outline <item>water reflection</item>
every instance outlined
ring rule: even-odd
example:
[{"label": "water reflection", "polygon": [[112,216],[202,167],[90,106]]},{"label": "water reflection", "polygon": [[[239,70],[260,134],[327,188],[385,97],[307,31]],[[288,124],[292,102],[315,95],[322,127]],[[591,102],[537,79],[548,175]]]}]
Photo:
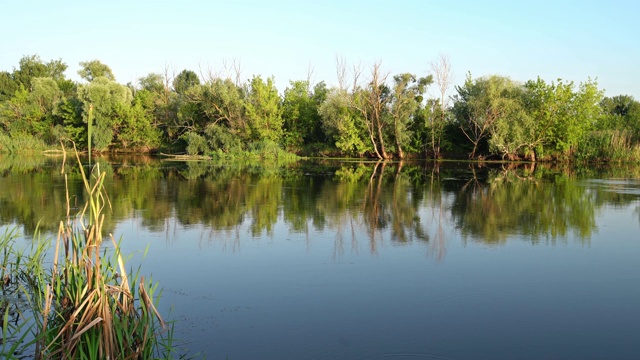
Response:
[{"label": "water reflection", "polygon": [[[278,223],[282,222],[292,233],[329,232],[335,234],[335,255],[339,256],[347,249],[358,249],[361,244],[374,254],[382,242],[399,245],[416,242],[424,244],[440,260],[445,254],[447,236],[444,224],[453,223],[464,240],[489,244],[500,244],[517,237],[534,243],[565,241],[571,232],[586,245],[596,228],[596,215],[603,206],[626,206],[639,198],[640,184],[631,180],[606,180],[609,172],[619,178],[636,176],[637,168],[605,169],[598,173],[528,165],[487,165],[449,163],[323,162],[308,161],[277,168],[196,162],[174,162],[148,158],[111,157],[95,160],[108,175],[107,186],[113,210],[106,213],[105,228],[111,232],[120,221],[135,218],[150,232],[167,232],[173,221],[184,227],[199,225],[213,233],[222,232],[237,234],[246,227],[253,237],[272,236]],[[60,173],[62,158],[41,157],[29,158],[1,157],[0,162],[0,224],[20,223],[28,233],[38,226],[45,231],[54,231],[62,218],[67,188],[72,196],[72,207],[85,202],[78,169],[66,162],[67,181]]]}]

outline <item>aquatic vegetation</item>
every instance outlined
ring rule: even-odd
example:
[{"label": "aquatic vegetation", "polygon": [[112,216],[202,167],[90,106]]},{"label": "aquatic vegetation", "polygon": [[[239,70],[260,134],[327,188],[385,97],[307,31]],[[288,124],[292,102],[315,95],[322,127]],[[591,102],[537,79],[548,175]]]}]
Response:
[{"label": "aquatic vegetation", "polygon": [[[51,242],[35,235],[34,247],[27,255],[11,246],[15,235],[11,231],[1,238],[4,254],[2,267],[3,291],[7,290],[14,296],[25,300],[21,302],[2,297],[3,329],[1,355],[7,358],[29,351],[34,353],[36,359],[135,359],[172,358],[174,354],[172,325],[164,321],[155,306],[160,297],[158,285],[140,275],[140,269],[134,272],[126,269],[119,242],[110,234],[110,241],[103,242],[104,211],[111,205],[104,189],[105,172],[101,172],[98,164],[86,175],[76,151],[78,162],[88,200],[77,215],[72,215],[70,201],[67,190],[66,220],[60,222],[50,267],[45,265],[46,250]],[[30,314],[26,318],[22,313]]]}]

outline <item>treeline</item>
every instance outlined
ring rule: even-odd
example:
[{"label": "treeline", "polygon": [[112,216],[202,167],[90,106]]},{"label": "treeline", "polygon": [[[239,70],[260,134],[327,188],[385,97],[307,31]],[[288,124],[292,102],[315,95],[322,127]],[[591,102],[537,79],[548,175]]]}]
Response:
[{"label": "treeline", "polygon": [[[244,82],[237,76],[199,75],[189,69],[175,75],[152,73],[140,79],[137,84],[119,84],[108,66],[97,60],[80,62],[82,83],[65,78],[67,66],[62,60],[43,61],[38,55],[23,57],[15,69],[0,73],[0,152],[39,151],[55,146],[63,139],[72,139],[80,148],[87,147],[89,135],[96,151],[163,152],[196,154],[223,157],[251,154],[276,157],[289,153],[303,155],[369,157],[382,159],[414,157],[425,158],[489,158],[515,160],[640,161],[640,103],[628,95],[605,97],[593,79],[577,84],[560,80],[548,83],[540,78],[521,83],[496,75],[475,78],[468,74],[463,85],[455,87],[454,95],[448,96],[453,81],[448,57],[441,57],[431,64],[431,73],[421,77],[406,72],[389,77],[377,62],[367,71],[355,65],[349,72],[344,61],[337,61],[338,86],[328,87],[323,81],[312,86],[309,80],[293,80],[281,96],[272,79],[255,76]],[[430,88],[440,95],[435,98],[426,96]]]}]

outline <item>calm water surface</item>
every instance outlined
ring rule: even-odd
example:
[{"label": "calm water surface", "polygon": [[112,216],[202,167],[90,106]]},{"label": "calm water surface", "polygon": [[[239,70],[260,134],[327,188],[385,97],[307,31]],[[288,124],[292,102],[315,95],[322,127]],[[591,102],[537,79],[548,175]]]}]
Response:
[{"label": "calm water surface", "polygon": [[[108,172],[108,189],[113,208],[104,225],[123,241],[124,252],[133,254],[130,265],[142,264],[142,274],[150,275],[164,287],[161,306],[166,317],[176,319],[176,334],[192,354],[202,352],[211,359],[640,359],[640,169],[629,168],[569,170],[526,166],[444,164],[416,164],[307,161],[278,168],[194,162],[172,162],[141,158],[100,159],[101,169]],[[60,172],[60,159],[1,158],[0,163],[0,225],[19,225],[28,236],[39,220],[44,230],[53,230],[64,213],[65,184]],[[83,202],[78,175],[70,174],[69,182],[75,205]]]}]

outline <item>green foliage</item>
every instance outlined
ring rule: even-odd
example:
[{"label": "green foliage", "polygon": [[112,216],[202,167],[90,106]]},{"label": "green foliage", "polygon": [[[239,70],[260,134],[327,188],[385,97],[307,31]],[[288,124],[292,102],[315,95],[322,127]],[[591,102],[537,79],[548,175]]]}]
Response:
[{"label": "green foliage", "polygon": [[86,123],[89,119],[89,107],[93,105],[93,111],[95,122],[92,137],[92,141],[97,151],[104,151],[109,147],[120,130],[123,119],[130,110],[132,98],[131,90],[127,87],[117,83],[104,77],[99,77],[91,82],[78,88],[78,97],[83,103],[83,119]]},{"label": "green foliage", "polygon": [[348,95],[345,91],[334,89],[329,92],[325,101],[319,108],[319,112],[321,115],[323,129],[327,138],[332,140],[336,147],[345,154],[352,156],[362,156],[366,152],[370,150],[368,143],[365,139],[365,133],[363,121],[358,114],[354,112],[350,106]]},{"label": "green foliage", "polygon": [[43,62],[38,55],[33,55],[29,56],[25,56],[19,60],[19,68],[14,70],[12,77],[18,85],[22,85],[28,90],[32,90],[32,79],[40,77],[50,77],[56,80],[63,78],[63,74],[67,67],[61,60],[53,60],[48,63]]},{"label": "green foliage", "polygon": [[152,119],[152,113],[146,109],[143,105],[144,100],[142,96],[136,96],[131,107],[123,107],[121,115],[122,119],[121,127],[116,140],[120,148],[126,150],[133,150],[145,152],[156,149],[160,146],[161,138],[161,133],[159,129],[153,126]]},{"label": "green foliage", "polygon": [[596,124],[600,116],[599,104],[602,98],[602,92],[597,89],[597,84],[590,80],[579,85],[579,90],[575,91],[573,82],[565,83],[561,80],[547,84],[544,80],[539,78],[535,81],[530,81],[525,84],[525,91],[523,97],[523,103],[526,111],[532,118],[535,126],[531,135],[532,140],[530,148],[539,147],[544,147],[550,152],[554,151],[563,157],[569,156],[578,144],[584,137]]},{"label": "green foliage", "polygon": [[175,78],[173,82],[173,87],[175,92],[181,95],[185,94],[185,92],[191,88],[200,84],[200,80],[197,74],[190,70],[185,69],[178,74]]},{"label": "green foliage", "polygon": [[42,140],[42,139],[33,135],[23,132],[13,132],[10,134],[0,133],[0,153],[33,153],[42,152],[51,148]]},{"label": "green foliage", "polygon": [[187,145],[186,148],[187,154],[191,155],[206,154],[210,152],[210,149],[204,136],[198,134],[194,132],[188,132],[181,137],[186,141]]},{"label": "green foliage", "polygon": [[313,92],[311,91],[309,81],[290,81],[291,87],[286,89],[282,103],[282,111],[283,125],[285,136],[285,144],[288,149],[295,150],[300,150],[304,144],[308,144],[318,142],[323,140],[322,129],[321,127],[322,123],[319,112],[319,107],[326,98],[327,94],[327,90],[325,84],[321,82],[314,87]]},{"label": "green foliage", "polygon": [[586,135],[582,141],[578,144],[575,155],[575,159],[579,162],[588,163],[597,163],[608,162],[617,163],[640,162],[640,146],[637,142],[633,141],[633,136],[628,132],[613,130],[607,131],[593,131]]},{"label": "green foliage", "polygon": [[[508,126],[504,121],[509,121],[510,115],[518,109],[518,99],[513,94],[517,86],[508,78],[495,75],[474,79],[468,74],[464,85],[456,87],[457,93],[453,110],[457,123],[474,147],[469,157],[474,158],[481,142],[490,139],[497,125]],[[496,148],[503,145],[507,141],[500,141]]]},{"label": "green foliage", "polygon": [[632,96],[624,95],[603,98],[600,104],[602,113],[596,124],[596,129],[601,130],[615,130],[628,132],[634,142],[640,142],[640,102],[636,101]]},{"label": "green foliage", "polygon": [[165,84],[163,75],[156,73],[151,73],[146,76],[139,79],[139,84],[142,90],[146,90],[153,93],[159,93],[163,92],[165,88]]},{"label": "green foliage", "polygon": [[60,127],[61,125],[64,136],[79,145],[81,145],[83,148],[87,141],[87,131],[86,126],[83,122],[83,103],[75,97],[69,97],[71,98],[66,98],[59,102],[53,113],[56,118],[56,122]]},{"label": "green foliage", "polygon": [[8,72],[4,71],[0,71],[0,102],[6,101],[11,98],[17,89],[18,89],[19,85],[14,79],[12,74]]},{"label": "green foliage", "polygon": [[108,65],[104,64],[98,60],[92,60],[90,61],[80,62],[81,70],[77,71],[80,77],[89,82],[91,82],[99,78],[103,77],[111,81],[115,81],[115,77],[111,69]]},{"label": "green foliage", "polygon": [[225,153],[239,153],[242,149],[242,145],[240,138],[231,133],[227,127],[216,124],[209,124],[205,130],[205,135],[208,143],[208,147],[213,151],[219,151]]},{"label": "green foliage", "polygon": [[277,143],[281,141],[283,133],[283,120],[281,116],[280,103],[280,98],[276,89],[273,78],[269,78],[265,81],[259,76],[254,76],[250,82],[250,88],[245,105],[247,119],[251,133],[251,141],[269,141]]},{"label": "green foliage", "polygon": [[[12,134],[4,137],[4,151],[15,151],[13,135],[23,144],[28,137],[38,139],[33,146],[52,145],[67,137],[83,147],[90,139],[98,151],[115,150],[150,152],[159,149],[182,152],[191,142],[190,153],[215,153],[221,156],[246,151],[252,143],[273,142],[297,154],[332,156],[372,156],[380,158],[404,157],[406,153],[440,156],[443,149],[458,156],[467,151],[471,157],[490,156],[513,160],[589,159],[607,149],[585,150],[583,142],[604,147],[603,133],[612,133],[622,148],[630,149],[640,142],[640,103],[629,96],[621,95],[603,99],[596,82],[590,79],[578,85],[560,80],[549,83],[539,78],[519,85],[506,77],[494,75],[475,79],[468,75],[464,84],[456,88],[453,106],[447,109],[444,92],[439,100],[426,98],[425,91],[432,82],[432,76],[420,78],[408,73],[399,73],[389,82],[377,63],[372,68],[370,78],[363,81],[354,80],[353,86],[329,89],[321,81],[312,90],[308,81],[293,81],[280,97],[272,78],[264,79],[257,75],[243,85],[229,78],[212,77],[202,84],[195,71],[183,70],[171,82],[166,74],[151,73],[139,79],[139,86],[117,84],[110,68],[98,60],[82,62],[79,74],[89,82],[81,85],[64,77],[67,65],[60,60],[42,61],[38,55],[23,56],[14,71],[0,71],[0,130]],[[94,109],[94,123],[87,123],[90,106]],[[88,135],[89,124],[93,134]]]},{"label": "green foliage", "polygon": [[407,73],[394,76],[394,82],[390,107],[390,114],[393,120],[393,137],[395,140],[397,152],[400,158],[404,158],[404,153],[403,148],[409,144],[413,135],[410,129],[414,120],[414,115],[421,105],[422,99],[428,85],[434,81],[431,76],[424,78],[417,79],[415,75]]}]

